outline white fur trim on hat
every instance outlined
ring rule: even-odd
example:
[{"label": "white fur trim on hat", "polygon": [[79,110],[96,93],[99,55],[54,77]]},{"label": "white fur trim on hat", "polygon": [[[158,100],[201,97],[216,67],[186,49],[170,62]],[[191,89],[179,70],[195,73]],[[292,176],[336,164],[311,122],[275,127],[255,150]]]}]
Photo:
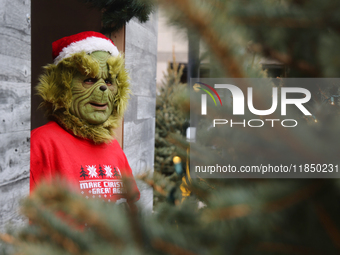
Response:
[{"label": "white fur trim on hat", "polygon": [[79,52],[84,51],[89,54],[90,54],[95,51],[104,51],[108,52],[113,56],[118,56],[119,52],[117,48],[113,43],[108,40],[102,38],[94,37],[89,37],[85,39],[72,43],[66,47],[64,47],[62,51],[60,53],[54,60],[54,64],[57,65],[62,59],[70,57],[71,55]]}]

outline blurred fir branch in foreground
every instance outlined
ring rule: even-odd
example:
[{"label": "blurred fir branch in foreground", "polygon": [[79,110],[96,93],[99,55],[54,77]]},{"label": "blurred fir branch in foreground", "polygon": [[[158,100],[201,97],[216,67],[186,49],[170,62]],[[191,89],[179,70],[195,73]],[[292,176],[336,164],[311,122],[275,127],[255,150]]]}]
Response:
[{"label": "blurred fir branch in foreground", "polygon": [[[340,218],[328,208],[340,208],[339,204],[329,203],[330,199],[324,198],[337,193],[336,182],[327,180],[300,181],[288,180],[235,180],[226,185],[217,180],[210,181],[196,180],[189,187],[195,195],[176,206],[169,202],[161,203],[155,208],[155,212],[143,218],[139,215],[137,208],[112,204],[93,199],[86,199],[59,182],[52,185],[41,185],[34,194],[23,202],[22,212],[30,219],[30,223],[16,234],[1,234],[0,238],[15,247],[11,253],[2,252],[2,254],[20,254],[24,255],[53,254],[169,254],[177,255],[214,254],[338,254],[338,232],[335,227]],[[158,182],[146,175],[141,177],[159,192],[166,196],[168,192]],[[197,198],[204,202],[204,206],[198,209]]]},{"label": "blurred fir branch in foreground", "polygon": [[[281,64],[286,71],[283,77],[323,78],[340,76],[340,63],[339,59],[340,21],[339,17],[340,3],[330,0],[261,0],[257,1],[203,0],[156,0],[169,17],[169,23],[186,32],[197,34],[210,54],[208,58],[212,78],[222,77],[241,78],[262,78],[268,75],[262,69],[261,61],[265,58]],[[337,216],[340,212],[339,201],[340,188],[338,179],[311,180],[297,179],[286,180],[264,179],[215,180],[209,179],[203,183],[213,188],[213,192],[206,192],[191,186],[192,193],[207,205],[207,209],[212,207],[222,214],[225,213],[231,217],[221,216],[221,229],[215,229],[219,241],[222,248],[219,252],[210,254],[338,254],[340,250],[340,223]],[[198,133],[198,137],[203,143],[197,143],[197,148],[207,141],[212,141],[211,147],[221,144],[230,146],[227,153],[231,160],[244,159],[254,159],[261,153],[268,157],[273,153],[279,153],[292,146],[291,151],[299,151],[295,157],[325,148],[322,155],[327,155],[328,151],[335,155],[340,153],[338,146],[339,114],[339,84],[321,87],[311,86],[307,88],[312,94],[312,100],[308,106],[315,115],[305,119],[306,129],[300,128],[294,131],[281,129],[279,132],[290,139],[284,139],[274,132],[267,133],[265,137],[259,137],[253,130],[238,128],[221,131],[211,129],[203,134]],[[262,95],[268,93],[268,88],[254,88],[254,98],[261,102]],[[255,143],[272,145],[266,148],[268,152],[260,150]],[[205,154],[190,155],[205,160],[210,156]],[[231,206],[238,212],[226,213]],[[224,224],[234,227],[230,229],[224,228]],[[245,92],[247,86],[238,86]],[[282,153],[280,158],[285,159],[286,154]],[[236,221],[233,215],[241,215]],[[209,115],[215,114],[211,108]],[[200,104],[195,109],[200,110]]]}]

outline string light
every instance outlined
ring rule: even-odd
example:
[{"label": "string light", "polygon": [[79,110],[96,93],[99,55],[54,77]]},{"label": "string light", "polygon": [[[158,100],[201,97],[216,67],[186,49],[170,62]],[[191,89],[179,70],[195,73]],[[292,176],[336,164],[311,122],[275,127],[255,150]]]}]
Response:
[{"label": "string light", "polygon": [[316,115],[312,115],[313,119],[314,117],[314,122],[317,123],[318,122],[315,116]]},{"label": "string light", "polygon": [[174,164],[182,163],[181,162],[181,158],[177,156],[173,157],[173,160]]},{"label": "string light", "polygon": [[173,156],[173,161],[175,169],[175,172],[179,175],[181,175],[183,171],[182,169],[181,158],[177,156],[175,156],[174,158]]},{"label": "string light", "polygon": [[340,95],[332,95],[328,98],[324,100],[327,102],[330,102],[331,105],[335,105],[335,98],[336,98],[340,97]]}]

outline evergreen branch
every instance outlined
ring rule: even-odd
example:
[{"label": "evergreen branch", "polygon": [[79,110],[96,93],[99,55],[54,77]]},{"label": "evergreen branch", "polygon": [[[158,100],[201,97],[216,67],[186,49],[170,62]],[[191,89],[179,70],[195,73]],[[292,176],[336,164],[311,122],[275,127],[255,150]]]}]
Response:
[{"label": "evergreen branch", "polygon": [[32,201],[26,201],[23,211],[28,218],[35,224],[39,224],[41,232],[47,236],[50,236],[51,238],[56,244],[72,254],[83,254],[78,244],[81,243],[82,246],[86,246],[78,232],[74,231],[74,229],[68,228],[68,224],[61,220],[54,214],[50,212],[38,204]]},{"label": "evergreen branch", "polygon": [[321,94],[323,95],[326,100],[328,97],[323,91],[320,87],[319,85],[317,86],[320,93]]},{"label": "evergreen branch", "polygon": [[54,240],[57,245],[60,246],[72,254],[81,255],[83,254],[83,251],[81,251],[80,247],[72,240],[69,238],[59,233],[55,232],[51,234],[51,233],[53,230],[53,228],[49,228],[44,231],[46,235],[50,235],[52,240]]},{"label": "evergreen branch", "polygon": [[321,29],[327,29],[331,28],[338,33],[340,32],[340,28],[339,24],[332,22],[328,21],[327,18],[322,17],[316,20],[312,20],[298,17],[297,18],[283,17],[274,18],[270,17],[256,16],[243,16],[241,17],[239,16],[232,19],[237,23],[250,26],[268,26],[276,28],[284,27],[282,28],[310,28],[323,30]]},{"label": "evergreen branch", "polygon": [[[144,248],[144,237],[142,228],[141,223],[139,220],[138,213],[138,209],[136,205],[130,203],[129,206],[129,210],[127,210],[127,213],[129,218],[132,236],[133,236],[134,240],[138,247],[141,251],[142,252]],[[123,180],[124,182],[124,186],[127,187],[127,200],[129,201],[133,201],[134,197],[134,195],[132,191],[131,183],[128,179],[124,178]]]},{"label": "evergreen branch", "polygon": [[209,221],[209,222],[219,220],[228,220],[245,217],[251,214],[252,210],[250,206],[245,204],[237,204],[239,205],[235,205],[223,208],[213,209],[206,209],[202,215],[202,220]]},{"label": "evergreen branch", "polygon": [[298,155],[306,160],[318,162],[322,161],[321,160],[320,156],[314,153],[310,150],[304,145],[302,140],[297,140],[293,135],[293,133],[290,133],[281,126],[278,126],[276,130],[278,135],[283,138],[280,139],[285,142],[289,147],[292,151],[295,151],[297,155]]},{"label": "evergreen branch", "polygon": [[153,180],[147,178],[148,175],[146,173],[141,175],[136,176],[136,178],[141,180],[143,181],[156,191],[162,195],[166,197],[167,195],[167,191],[160,186],[156,184],[155,183]]},{"label": "evergreen branch", "polygon": [[14,237],[8,234],[6,234],[0,233],[0,240],[1,240],[6,243],[9,244],[15,244],[17,241]]},{"label": "evergreen branch", "polygon": [[167,8],[173,8],[182,13],[189,21],[191,26],[195,28],[197,32],[201,35],[202,39],[207,43],[224,68],[225,73],[230,75],[233,78],[242,78],[246,77],[246,76],[239,64],[233,55],[231,49],[224,43],[221,40],[212,28],[211,23],[212,17],[207,13],[205,13],[198,9],[193,7],[189,0],[174,0],[170,1],[164,0],[158,0],[159,3]]},{"label": "evergreen branch", "polygon": [[[277,137],[280,137],[282,142],[293,151],[302,158],[306,160],[311,160],[317,162],[321,162],[320,156],[314,153],[304,145],[302,140],[298,140],[290,130],[288,130],[281,126],[277,126],[275,130],[271,130],[271,132],[259,134],[256,130],[252,129],[248,129],[245,131],[249,134],[253,134],[257,137],[261,138],[265,141],[269,139],[277,139]],[[190,103],[193,110],[199,111],[201,106],[200,102],[194,101]],[[259,102],[259,108],[263,108],[263,100],[257,99],[258,95],[256,92],[253,96],[255,101]],[[219,110],[212,108],[214,109],[209,109],[211,112],[211,116],[214,116]],[[243,83],[238,86],[244,88],[248,87],[247,83]],[[196,157],[201,158],[205,158],[203,154],[201,154]],[[224,112],[224,116],[232,117]],[[273,114],[273,119],[276,116]],[[239,148],[243,148],[240,145]],[[195,114],[199,114],[199,112]]]},{"label": "evergreen branch", "polygon": [[[265,204],[261,211],[271,213],[281,211],[290,207],[308,198],[322,187],[324,183],[319,181],[320,182],[315,182],[281,199]],[[220,220],[227,220],[239,218],[246,217],[253,213],[254,211],[249,205],[243,204],[240,204],[227,207],[214,209],[206,209],[202,216],[202,220],[207,220],[211,221]],[[340,234],[339,236],[339,244],[340,242]]]},{"label": "evergreen branch", "polygon": [[317,26],[320,22],[314,22],[307,19],[299,18],[280,17],[276,18],[256,16],[244,16],[242,17],[238,16],[240,17],[235,17],[232,19],[238,23],[251,26],[258,26],[262,25],[269,26],[277,28],[278,27],[299,28],[308,28],[313,26],[313,27]]},{"label": "evergreen branch", "polygon": [[323,227],[329,236],[334,246],[339,250],[340,250],[340,231],[336,228],[336,224],[335,223],[328,214],[326,210],[318,203],[314,203],[314,207],[316,208],[316,212],[320,221],[321,222]]},{"label": "evergreen branch", "polygon": [[196,194],[194,195],[200,199],[198,200],[204,201],[202,202],[207,201],[208,201],[210,197],[208,193],[204,190],[198,188],[192,185],[186,185],[188,186],[184,186],[188,189],[194,194]]},{"label": "evergreen branch", "polygon": [[196,255],[198,254],[194,253],[176,245],[170,243],[158,238],[157,238],[153,240],[152,240],[151,244],[154,249],[158,250],[167,254],[176,255]]},{"label": "evergreen branch", "polygon": [[267,204],[264,208],[264,211],[272,213],[273,212],[275,212],[283,210],[296,204],[308,198],[315,193],[324,185],[324,181],[317,181],[305,186],[305,187],[277,201],[271,202]]},{"label": "evergreen branch", "polygon": [[262,242],[264,243],[260,243],[257,247],[258,250],[267,252],[280,253],[292,254],[301,255],[319,255],[326,254],[323,252],[316,251],[313,249],[308,247],[293,245],[280,243]]},{"label": "evergreen branch", "polygon": [[[217,189],[216,188],[212,186],[204,179],[200,177],[196,177],[201,181],[204,182],[209,188],[215,190],[213,189]],[[190,188],[188,187],[187,187],[188,189]]]},{"label": "evergreen branch", "polygon": [[102,12],[102,25],[101,33],[107,34],[112,32],[117,31],[122,28],[125,24],[135,17],[141,22],[143,23],[149,20],[150,15],[154,9],[154,5],[150,1],[132,0],[128,0],[123,1],[119,0],[79,0],[81,1],[92,6],[92,7],[96,8]]},{"label": "evergreen branch", "polygon": [[296,60],[291,56],[280,52],[266,45],[263,45],[259,43],[255,43],[257,44],[251,44],[249,45],[249,49],[254,52],[259,53],[267,57],[269,57],[278,61],[285,65],[293,67],[299,70],[304,73],[311,75],[313,77],[319,77],[320,73],[318,69],[307,62],[302,60],[298,61]]},{"label": "evergreen branch", "polygon": [[[74,214],[74,218],[77,218],[84,222],[85,222],[90,226],[94,228],[100,235],[108,241],[113,243],[115,245],[120,246],[121,242],[123,241],[120,237],[120,236],[115,233],[108,228],[107,223],[106,223],[104,218],[101,217],[97,212],[93,211],[88,207],[86,207],[87,212],[80,212],[80,209],[78,213]],[[74,206],[78,206],[76,202]]]},{"label": "evergreen branch", "polygon": [[[80,198],[74,194],[69,192],[67,188],[62,184],[57,182],[57,185],[51,186],[42,185],[37,189],[35,191],[34,195],[27,199],[23,209],[24,214],[36,222],[53,230],[51,223],[52,216],[51,215],[50,220],[46,221],[45,217],[49,217],[45,208],[46,207],[51,209],[56,212],[65,212],[69,218],[63,219],[68,221],[69,225],[74,219],[73,225],[80,222],[85,223],[94,229],[105,239],[111,243],[111,242],[117,246],[121,244],[122,239],[107,227],[109,226],[102,215],[98,214],[88,202],[84,198]],[[62,229],[60,227],[61,222],[57,224],[54,224],[54,229],[57,225],[59,228],[54,230]],[[81,226],[79,225],[74,226],[79,228]],[[39,200],[39,204],[34,202]],[[76,237],[78,235],[72,235]],[[41,213],[45,212],[44,215]]]}]

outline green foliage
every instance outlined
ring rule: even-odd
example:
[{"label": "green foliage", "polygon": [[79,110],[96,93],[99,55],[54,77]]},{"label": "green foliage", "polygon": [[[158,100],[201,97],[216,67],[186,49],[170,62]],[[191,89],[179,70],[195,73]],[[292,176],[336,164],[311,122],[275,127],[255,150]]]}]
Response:
[{"label": "green foliage", "polygon": [[179,67],[177,63],[174,62],[172,68],[169,66],[165,75],[162,86],[159,88],[159,92],[156,98],[156,123],[155,146],[155,161],[154,170],[166,175],[170,175],[174,173],[173,156],[182,156],[182,165],[185,166],[186,158],[185,152],[178,150],[173,141],[170,141],[172,135],[176,134],[182,137],[185,137],[186,128],[188,123],[188,117],[183,109],[183,103],[188,104],[187,91],[187,85],[179,83],[183,72],[183,66]]},{"label": "green foliage", "polygon": [[[208,181],[193,181],[189,187],[205,205],[199,209],[196,201],[192,196],[177,207],[170,203],[162,203],[157,206],[155,213],[142,217],[134,206],[128,207],[85,198],[78,194],[70,191],[65,185],[58,183],[39,186],[35,193],[23,202],[22,211],[30,220],[31,224],[27,225],[16,234],[1,234],[0,238],[14,245],[14,251],[1,254],[20,254],[24,255],[51,254],[67,254],[71,255],[86,254],[172,254],[177,255],[248,254],[337,254],[337,234],[334,230],[334,225],[339,223],[338,215],[328,212],[329,208],[340,208],[337,204],[332,203],[337,196],[337,181],[330,180],[300,181],[289,180],[263,181],[248,180]],[[164,195],[164,190],[147,177],[143,180],[149,183]]]},{"label": "green foliage", "polygon": [[[338,59],[339,48],[334,45],[338,44],[340,20],[338,15],[340,4],[330,0],[323,1],[319,0],[304,1],[296,0],[225,1],[177,0],[170,1],[158,0],[169,16],[169,22],[178,28],[198,34],[212,57],[210,63],[215,69],[222,70],[223,77],[242,78],[257,78],[266,77],[259,63],[264,57],[280,62],[287,70],[287,77],[340,77],[340,65]],[[202,191],[202,183],[191,188],[193,194],[206,204],[206,210],[214,210],[217,214],[206,214],[207,218],[221,217],[218,226],[212,226],[214,239],[220,246],[220,250],[208,247],[210,254],[337,254],[339,250],[335,236],[340,233],[340,223],[337,216],[340,212],[338,204],[340,190],[337,180],[307,180],[297,179],[287,180],[281,179],[253,180],[242,179],[218,181],[209,179],[206,183],[212,190]],[[306,155],[311,155],[305,163],[309,163],[318,160],[327,162],[330,155],[337,155],[339,139],[338,132],[340,128],[339,116],[339,100],[333,107],[329,103],[330,95],[339,95],[339,85],[320,87],[314,86],[309,87],[313,98],[308,106],[316,116],[318,123],[311,117],[304,120],[299,116],[299,127],[293,130],[270,130],[266,133],[243,128],[205,129],[204,134],[198,133],[197,139],[200,143],[191,144],[191,149],[197,146],[197,154],[191,153],[191,159],[200,159],[208,165],[207,160],[216,164],[217,160],[212,155],[200,153],[200,148],[207,145],[215,149],[221,144],[227,149],[219,157],[228,159],[231,165],[236,162],[246,165],[251,160],[258,160],[260,166],[262,158],[276,160],[277,165],[282,164],[290,156],[299,161]],[[193,236],[199,231],[202,237],[208,230],[197,230],[192,224]],[[258,95],[264,94],[265,89],[257,85]],[[209,115],[214,115],[214,110],[210,109]],[[232,214],[231,208],[236,209]]]},{"label": "green foliage", "polygon": [[103,26],[101,32],[105,34],[116,31],[120,29],[124,26],[126,22],[129,22],[132,18],[136,17],[140,22],[144,22],[148,21],[150,13],[153,11],[154,6],[150,2],[137,0],[81,0],[88,3],[92,6],[102,11],[102,22]]}]

